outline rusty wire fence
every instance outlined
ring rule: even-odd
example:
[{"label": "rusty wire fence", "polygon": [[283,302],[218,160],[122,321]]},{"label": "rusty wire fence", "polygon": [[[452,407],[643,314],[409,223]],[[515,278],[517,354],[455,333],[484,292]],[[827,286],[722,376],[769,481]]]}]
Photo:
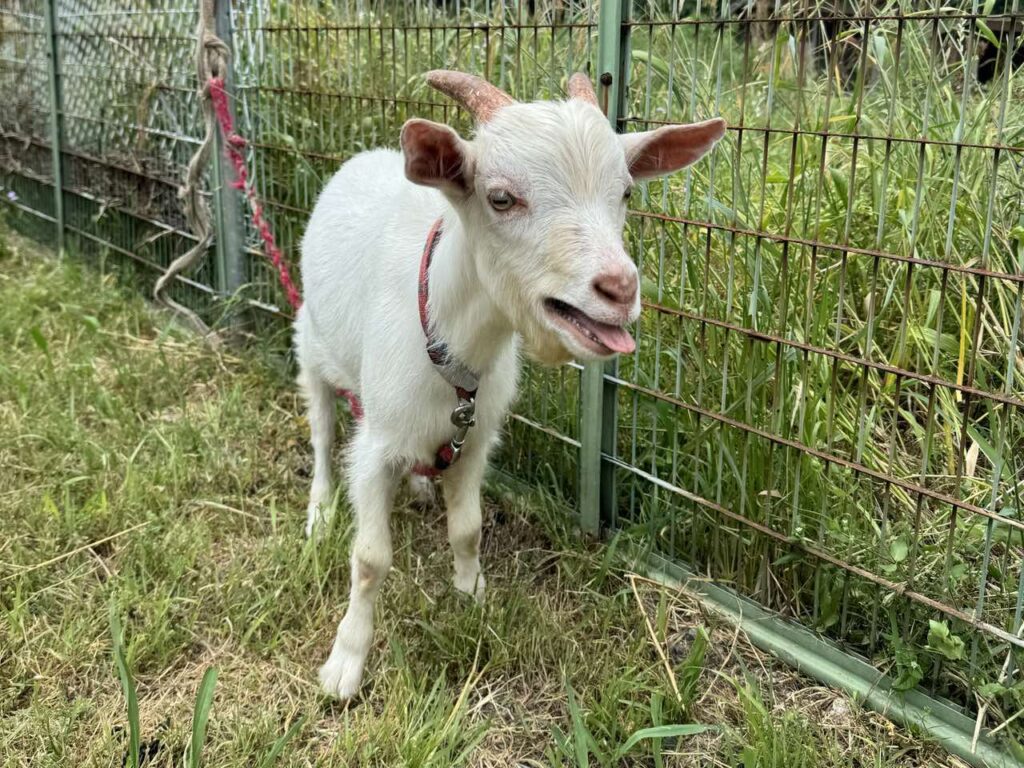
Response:
[{"label": "rusty wire fence", "polygon": [[[637,352],[609,369],[526,370],[499,464],[510,474],[553,490],[584,515],[832,640],[882,671],[895,691],[924,690],[972,718],[982,706],[1004,754],[1021,758],[1023,689],[1018,668],[1024,657],[1024,334],[1024,8],[1021,0],[926,3],[860,0],[661,0],[605,5],[577,0],[239,1],[223,13],[221,32],[234,40],[233,101],[258,192],[291,262],[318,190],[343,160],[364,149],[395,144],[403,120],[422,115],[470,131],[465,116],[423,83],[422,72],[442,66],[482,74],[520,99],[561,97],[568,74],[583,69],[599,81],[617,127],[625,132],[722,115],[731,125],[726,139],[706,161],[667,181],[648,184],[635,196],[626,235],[644,278]],[[154,0],[142,6],[110,0],[8,0],[0,11],[0,135],[5,193],[16,224],[53,241],[58,218],[65,246],[88,257],[132,264],[149,281],[193,243],[176,197],[184,166],[202,134],[194,70],[196,7],[185,0]],[[229,270],[223,250],[173,288],[176,299],[217,318],[229,294],[269,327],[284,327],[287,306],[252,232],[225,210],[214,173],[210,186],[220,228],[238,227],[244,253]]]}]

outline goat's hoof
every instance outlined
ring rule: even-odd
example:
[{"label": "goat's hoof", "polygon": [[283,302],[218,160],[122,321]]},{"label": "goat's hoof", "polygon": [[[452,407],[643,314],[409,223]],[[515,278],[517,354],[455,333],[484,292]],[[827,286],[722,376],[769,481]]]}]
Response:
[{"label": "goat's hoof", "polygon": [[305,527],[305,536],[310,539],[314,534],[322,531],[326,526],[329,521],[330,515],[330,509],[329,505],[318,502],[310,502],[307,511],[307,519]]},{"label": "goat's hoof", "polygon": [[319,670],[319,679],[322,690],[328,695],[343,701],[349,700],[355,697],[361,686],[365,658],[360,658],[353,654],[333,653]]},{"label": "goat's hoof", "polygon": [[455,576],[454,585],[459,592],[472,596],[477,603],[482,605],[485,600],[485,590],[486,584],[485,579],[481,572],[462,578]]}]

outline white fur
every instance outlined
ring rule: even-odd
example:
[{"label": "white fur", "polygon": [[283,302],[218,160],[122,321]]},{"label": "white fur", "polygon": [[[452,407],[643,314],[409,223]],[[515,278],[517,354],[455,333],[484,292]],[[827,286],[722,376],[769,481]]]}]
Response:
[{"label": "white fur", "polygon": [[[558,363],[573,357],[595,357],[576,338],[552,322],[542,303],[547,296],[564,300],[604,323],[623,324],[637,319],[640,296],[627,305],[613,303],[593,290],[594,280],[610,271],[636,280],[636,271],[622,245],[626,190],[631,183],[625,145],[594,106],[575,101],[511,105],[501,110],[469,141],[459,140],[469,192],[415,185],[405,177],[402,153],[389,150],[366,151],[345,163],[320,194],[301,247],[305,302],[294,323],[301,384],[308,399],[315,469],[306,529],[310,535],[330,509],[333,491],[329,456],[334,434],[334,390],[343,387],[358,392],[366,412],[347,450],[348,489],[356,519],[350,603],[319,679],[327,692],[345,699],[357,693],[373,635],[374,599],[391,565],[389,519],[396,485],[416,462],[431,464],[438,447],[454,435],[450,417],[456,395],[427,359],[417,308],[417,279],[421,252],[433,221],[442,216],[445,227],[430,268],[430,318],[454,355],[480,374],[476,425],[470,430],[463,456],[442,478],[457,589],[483,599],[484,584],[479,562],[481,519],[480,489],[489,450],[494,445],[516,389],[519,346],[541,362]],[[487,194],[500,186],[525,201],[527,206],[501,215],[488,205]]]}]

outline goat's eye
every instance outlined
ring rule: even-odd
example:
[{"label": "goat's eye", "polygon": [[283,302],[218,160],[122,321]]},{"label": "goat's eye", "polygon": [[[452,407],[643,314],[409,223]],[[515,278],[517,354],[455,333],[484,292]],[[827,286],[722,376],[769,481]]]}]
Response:
[{"label": "goat's eye", "polygon": [[624,201],[629,202],[631,198],[633,191],[633,187],[629,185],[625,190],[623,197]]},{"label": "goat's eye", "polygon": [[496,190],[488,194],[488,202],[494,210],[501,212],[511,209],[516,202],[516,198],[506,191],[502,190]]}]

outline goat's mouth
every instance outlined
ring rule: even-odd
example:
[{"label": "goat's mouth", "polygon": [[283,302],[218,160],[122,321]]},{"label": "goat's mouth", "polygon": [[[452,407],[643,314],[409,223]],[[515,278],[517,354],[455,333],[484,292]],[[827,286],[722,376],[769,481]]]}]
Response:
[{"label": "goat's mouth", "polygon": [[545,312],[553,320],[556,327],[575,341],[586,350],[597,356],[606,357],[617,353],[626,354],[633,352],[635,348],[635,341],[627,330],[621,326],[601,322],[592,318],[581,310],[559,299],[549,298],[544,301]]}]

